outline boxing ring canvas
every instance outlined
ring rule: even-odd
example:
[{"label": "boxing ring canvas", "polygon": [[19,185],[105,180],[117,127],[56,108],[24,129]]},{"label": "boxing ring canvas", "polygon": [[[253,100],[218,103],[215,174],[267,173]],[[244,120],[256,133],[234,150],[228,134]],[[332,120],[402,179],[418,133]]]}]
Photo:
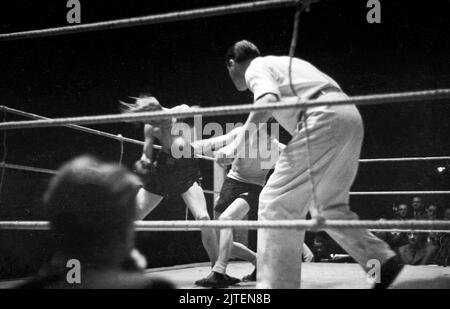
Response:
[{"label": "boxing ring canvas", "polygon": [[[371,283],[367,279],[366,273],[355,263],[344,264],[340,263],[304,263],[302,267],[302,289],[367,289],[371,287]],[[433,265],[426,266],[407,266],[398,277],[391,288],[396,289],[450,289],[450,268]],[[146,274],[150,277],[161,277],[169,279],[176,284],[177,288],[184,289],[201,289],[201,287],[194,285],[194,281],[204,277],[210,272],[210,265],[207,263],[197,263],[167,267],[147,269]],[[242,274],[251,272],[252,268],[249,263],[241,262],[232,262],[229,266],[229,275],[238,277]],[[228,289],[256,289],[256,282],[242,282],[236,285],[228,287]],[[21,280],[6,280],[0,282],[0,288],[9,288],[21,282]]]}]

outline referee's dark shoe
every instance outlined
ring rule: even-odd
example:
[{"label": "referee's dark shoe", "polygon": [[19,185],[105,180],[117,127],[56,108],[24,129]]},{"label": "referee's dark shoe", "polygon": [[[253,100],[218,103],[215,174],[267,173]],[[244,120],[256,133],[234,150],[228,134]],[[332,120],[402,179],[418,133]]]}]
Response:
[{"label": "referee's dark shoe", "polygon": [[380,278],[380,282],[374,284],[373,289],[386,289],[392,284],[399,274],[403,268],[404,267],[403,263],[400,258],[396,255],[388,260],[382,265],[381,264]]}]

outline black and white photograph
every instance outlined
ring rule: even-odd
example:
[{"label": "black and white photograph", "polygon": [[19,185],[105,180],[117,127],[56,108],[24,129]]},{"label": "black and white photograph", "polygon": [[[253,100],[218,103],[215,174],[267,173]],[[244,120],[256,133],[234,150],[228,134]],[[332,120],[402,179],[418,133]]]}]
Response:
[{"label": "black and white photograph", "polygon": [[415,2],[403,0],[128,0],[16,0],[0,4],[0,289],[145,289],[172,290],[167,303],[203,307],[280,304],[279,290],[450,289],[450,0]]}]

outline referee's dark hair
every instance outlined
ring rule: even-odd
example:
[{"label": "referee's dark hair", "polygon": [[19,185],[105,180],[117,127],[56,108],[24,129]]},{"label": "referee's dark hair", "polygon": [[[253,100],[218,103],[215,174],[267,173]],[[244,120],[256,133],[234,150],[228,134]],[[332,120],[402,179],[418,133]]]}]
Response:
[{"label": "referee's dark hair", "polygon": [[256,45],[249,41],[245,40],[241,40],[233,44],[228,50],[226,54],[225,60],[228,67],[230,59],[235,61],[233,62],[239,63],[244,61],[251,60],[261,55],[259,50]]}]

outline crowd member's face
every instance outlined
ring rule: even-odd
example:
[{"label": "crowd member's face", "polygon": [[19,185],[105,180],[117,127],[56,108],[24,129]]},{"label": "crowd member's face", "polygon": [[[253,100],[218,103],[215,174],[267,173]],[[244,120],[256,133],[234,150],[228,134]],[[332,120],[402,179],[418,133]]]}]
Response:
[{"label": "crowd member's face", "polygon": [[414,211],[418,211],[422,210],[422,199],[419,197],[414,197],[412,201],[412,204],[411,205],[414,210]]},{"label": "crowd member's face", "polygon": [[429,219],[433,219],[436,218],[437,210],[436,206],[432,205],[430,205],[427,209],[427,214]]},{"label": "crowd member's face", "polygon": [[404,218],[406,218],[408,213],[408,206],[404,204],[400,205],[399,205],[398,209],[398,213],[399,217]]},{"label": "crowd member's face", "polygon": [[449,208],[445,210],[444,215],[444,220],[450,220],[450,208]]},{"label": "crowd member's face", "polygon": [[410,244],[412,245],[416,245],[418,243],[418,239],[417,234],[413,233],[409,233],[411,234],[408,234],[408,239]]},{"label": "crowd member's face", "polygon": [[418,247],[423,245],[426,243],[427,239],[427,235],[423,233],[409,233],[408,236],[409,243],[410,245]]},{"label": "crowd member's face", "polygon": [[314,243],[314,248],[317,253],[321,253],[325,251],[325,247],[324,243],[320,240],[316,240],[315,238]]}]

